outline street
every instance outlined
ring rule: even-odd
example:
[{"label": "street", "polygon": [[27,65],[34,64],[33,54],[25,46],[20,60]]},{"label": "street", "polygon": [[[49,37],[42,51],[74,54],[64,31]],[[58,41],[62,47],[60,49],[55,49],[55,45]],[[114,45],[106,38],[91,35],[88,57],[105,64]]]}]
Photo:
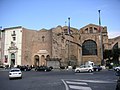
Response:
[{"label": "street", "polygon": [[117,78],[119,77],[115,76],[115,72],[112,70],[103,70],[99,72],[85,73],[74,73],[74,71],[58,70],[59,71],[55,70],[57,71],[45,72],[41,72],[31,71],[23,72],[23,78],[21,79],[17,79],[9,80],[8,75],[9,75],[8,71],[0,71],[0,90],[115,90]]}]

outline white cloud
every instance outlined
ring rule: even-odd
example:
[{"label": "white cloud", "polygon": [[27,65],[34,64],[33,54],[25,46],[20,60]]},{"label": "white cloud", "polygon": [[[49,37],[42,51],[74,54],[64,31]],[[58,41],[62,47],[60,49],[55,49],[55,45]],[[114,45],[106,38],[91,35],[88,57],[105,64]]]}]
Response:
[{"label": "white cloud", "polygon": [[108,32],[108,38],[116,38],[114,37],[120,36],[120,32]]}]

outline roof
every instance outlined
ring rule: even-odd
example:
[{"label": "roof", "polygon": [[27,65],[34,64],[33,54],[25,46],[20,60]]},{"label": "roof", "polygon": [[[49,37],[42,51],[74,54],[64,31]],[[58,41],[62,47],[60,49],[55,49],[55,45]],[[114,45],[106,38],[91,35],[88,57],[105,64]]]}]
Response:
[{"label": "roof", "polygon": [[12,29],[21,28],[23,27],[21,26],[18,26],[14,27],[4,28],[4,30]]}]

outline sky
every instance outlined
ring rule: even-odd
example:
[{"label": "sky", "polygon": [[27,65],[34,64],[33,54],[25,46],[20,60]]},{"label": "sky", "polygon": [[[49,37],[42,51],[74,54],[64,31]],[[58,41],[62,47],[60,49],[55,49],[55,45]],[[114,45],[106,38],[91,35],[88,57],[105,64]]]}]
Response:
[{"label": "sky", "polygon": [[58,26],[59,25],[63,26],[68,25],[68,17],[70,17],[70,26],[75,28],[79,29],[91,23],[91,24],[95,24],[97,25],[99,24],[98,17],[99,19],[99,15],[98,10],[101,10],[100,17],[101,15],[101,25],[103,26],[107,26],[108,34],[109,38],[113,38],[119,36],[120,36],[120,0],[0,0],[0,27],[1,25],[3,29],[4,28],[19,26],[22,26],[29,29],[39,30],[43,28],[50,29]]}]

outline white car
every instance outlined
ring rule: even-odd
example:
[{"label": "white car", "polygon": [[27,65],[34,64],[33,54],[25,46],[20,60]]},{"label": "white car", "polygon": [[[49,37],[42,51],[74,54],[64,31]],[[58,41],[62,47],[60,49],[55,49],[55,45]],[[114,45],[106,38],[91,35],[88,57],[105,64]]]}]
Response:
[{"label": "white car", "polygon": [[115,72],[116,71],[120,71],[120,66],[116,66],[118,67],[114,67]]},{"label": "white car", "polygon": [[89,65],[82,65],[74,70],[76,71],[74,72],[78,72],[76,73],[81,72],[93,72],[94,70],[93,71],[93,66]]},{"label": "white car", "polygon": [[9,79],[16,78],[21,78],[22,80],[22,73],[20,69],[18,68],[14,68],[10,70],[9,73]]}]

